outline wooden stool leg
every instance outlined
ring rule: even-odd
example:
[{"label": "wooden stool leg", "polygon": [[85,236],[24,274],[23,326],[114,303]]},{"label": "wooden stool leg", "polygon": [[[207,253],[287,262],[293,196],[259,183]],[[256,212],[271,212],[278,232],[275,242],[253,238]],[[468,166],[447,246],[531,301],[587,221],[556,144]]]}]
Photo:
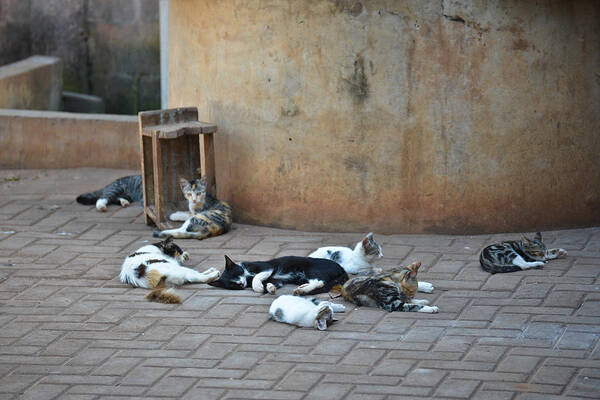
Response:
[{"label": "wooden stool leg", "polygon": [[201,166],[202,174],[206,180],[206,184],[207,192],[211,194],[216,197],[215,172],[215,160],[214,151],[213,134],[211,133],[201,135],[200,139],[201,143]]},{"label": "wooden stool leg", "polygon": [[165,221],[164,216],[164,193],[165,189],[163,186],[163,162],[162,151],[159,140],[158,135],[154,134],[152,137],[153,161],[153,169],[155,204],[156,217],[158,222],[162,222]]}]

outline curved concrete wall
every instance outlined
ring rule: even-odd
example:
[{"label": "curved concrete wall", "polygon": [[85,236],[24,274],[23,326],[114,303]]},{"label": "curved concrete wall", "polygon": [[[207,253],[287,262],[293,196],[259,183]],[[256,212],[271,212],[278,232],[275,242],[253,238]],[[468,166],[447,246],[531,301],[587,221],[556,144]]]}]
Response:
[{"label": "curved concrete wall", "polygon": [[467,232],[515,231],[600,224],[600,44],[599,9],[594,1],[561,2],[485,1],[249,1],[169,0],[169,106],[198,106],[201,119],[219,124],[216,139],[218,195],[232,203],[237,221],[313,230],[400,232]]}]

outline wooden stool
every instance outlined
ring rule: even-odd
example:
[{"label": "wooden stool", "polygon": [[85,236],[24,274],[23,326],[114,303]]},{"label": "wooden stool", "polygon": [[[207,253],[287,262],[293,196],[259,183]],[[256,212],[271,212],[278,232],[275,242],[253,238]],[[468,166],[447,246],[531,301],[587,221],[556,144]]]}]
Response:
[{"label": "wooden stool", "polygon": [[216,196],[213,135],[217,130],[216,125],[198,121],[198,112],[196,107],[189,107],[142,112],[138,113],[139,125],[141,166],[143,186],[145,223],[149,224],[153,223],[161,230],[177,228],[182,222],[170,222],[167,217],[174,211],[188,211],[188,204],[184,197],[179,184],[179,178],[191,179],[198,176],[199,168],[202,176],[206,178],[207,191]]}]

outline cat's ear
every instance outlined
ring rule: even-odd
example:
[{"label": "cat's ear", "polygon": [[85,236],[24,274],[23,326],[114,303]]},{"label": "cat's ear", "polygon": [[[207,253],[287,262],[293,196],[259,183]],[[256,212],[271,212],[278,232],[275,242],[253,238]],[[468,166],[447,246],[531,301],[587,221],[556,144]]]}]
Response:
[{"label": "cat's ear", "polygon": [[181,189],[183,190],[189,183],[187,180],[181,177],[179,179],[179,184]]},{"label": "cat's ear", "polygon": [[172,244],[173,240],[173,236],[169,235],[164,241],[165,244],[168,245]]},{"label": "cat's ear", "polygon": [[541,232],[536,232],[534,239],[540,241],[542,241],[542,237]]},{"label": "cat's ear", "polygon": [[226,254],[225,257],[225,268],[226,270],[231,268],[237,265],[236,264],[236,263],[230,259]]},{"label": "cat's ear", "polygon": [[316,328],[323,331],[327,329],[327,323],[325,319],[326,318],[320,318],[315,321]]},{"label": "cat's ear", "polygon": [[407,267],[410,271],[414,271],[416,275],[416,273],[420,267],[421,266],[421,262],[417,261],[418,262],[414,262]]},{"label": "cat's ear", "polygon": [[362,243],[362,247],[365,249],[369,248],[371,245],[370,243],[373,239],[372,233],[369,233],[368,235],[363,238]]}]

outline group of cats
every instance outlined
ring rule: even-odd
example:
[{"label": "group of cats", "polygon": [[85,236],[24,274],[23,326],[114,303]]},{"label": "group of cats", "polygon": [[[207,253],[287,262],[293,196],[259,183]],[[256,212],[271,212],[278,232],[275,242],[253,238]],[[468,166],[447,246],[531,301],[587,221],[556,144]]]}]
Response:
[{"label": "group of cats", "polygon": [[[433,284],[417,281],[417,275],[421,262],[383,272],[372,264],[383,255],[371,232],[352,248],[336,246],[318,248],[307,257],[287,256],[270,260],[235,263],[225,254],[225,270],[221,273],[213,267],[201,272],[182,266],[191,256],[173,242],[173,238],[192,238],[201,239],[226,233],[231,225],[231,206],[207,194],[204,179],[180,180],[180,186],[188,202],[189,211],[172,213],[169,219],[184,222],[180,228],[154,232],[152,236],[166,238],[159,242],[141,247],[126,258],[122,265],[120,281],[134,286],[151,289],[147,296],[148,300],[164,303],[180,303],[181,299],[171,287],[189,283],[204,283],[224,289],[241,290],[251,286],[255,292],[273,294],[285,284],[297,284],[294,295],[281,295],[271,303],[269,314],[275,321],[324,330],[334,321],[334,313],[346,311],[344,305],[298,296],[329,293],[361,306],[379,307],[387,311],[409,311],[437,313],[438,307],[428,305],[428,300],[414,300],[417,291],[432,293]],[[491,273],[501,273],[542,267],[546,261],[567,255],[564,249],[547,249],[538,231],[533,240],[526,237],[519,241],[508,241],[488,246],[480,253],[480,263],[483,269]],[[104,189],[78,196],[77,202],[88,205],[95,204],[98,210],[105,211],[108,204],[121,204],[124,208],[134,201],[142,201],[141,175],[119,178]]]}]

